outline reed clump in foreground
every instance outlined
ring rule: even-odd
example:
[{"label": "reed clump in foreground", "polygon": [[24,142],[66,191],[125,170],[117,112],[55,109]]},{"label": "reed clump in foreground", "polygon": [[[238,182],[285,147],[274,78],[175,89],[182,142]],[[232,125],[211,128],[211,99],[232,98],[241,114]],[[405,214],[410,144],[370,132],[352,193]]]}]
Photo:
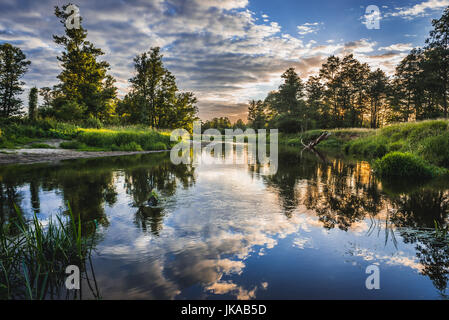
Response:
[{"label": "reed clump in foreground", "polygon": [[[80,217],[74,217],[69,205],[66,217],[56,215],[56,219],[50,218],[45,226],[40,221],[35,213],[30,221],[26,221],[20,210],[16,208],[17,216],[8,222],[0,224],[0,299],[27,299],[32,300],[50,298],[60,298],[62,290],[65,290],[65,281],[67,276],[64,271],[68,265],[75,265],[79,267],[81,273],[87,275],[86,261],[90,259],[94,238],[82,236],[82,223]],[[94,281],[93,269],[91,269]]]}]

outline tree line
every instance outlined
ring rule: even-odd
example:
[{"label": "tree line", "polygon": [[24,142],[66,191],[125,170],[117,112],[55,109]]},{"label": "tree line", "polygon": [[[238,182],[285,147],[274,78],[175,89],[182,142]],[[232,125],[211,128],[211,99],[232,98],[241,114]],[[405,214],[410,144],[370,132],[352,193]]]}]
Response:
[{"label": "tree line", "polygon": [[377,128],[392,122],[401,122],[448,117],[449,63],[449,6],[441,18],[432,20],[433,28],[423,48],[414,49],[397,65],[394,76],[388,77],[381,69],[371,70],[368,64],[359,62],[351,53],[343,57],[331,56],[322,65],[318,75],[311,76],[304,82],[292,67],[282,74],[283,81],[278,90],[270,92],[264,100],[250,101],[248,109],[248,124],[254,128],[277,128],[285,132],[298,132],[316,128],[368,127]]},{"label": "tree line", "polygon": [[[41,118],[52,118],[63,121],[79,123],[89,121],[104,124],[142,124],[157,128],[190,128],[193,121],[197,119],[198,110],[196,104],[197,100],[192,92],[182,92],[178,89],[175,76],[164,66],[159,46],[152,48],[147,52],[137,55],[134,59],[134,67],[135,75],[129,79],[130,85],[129,93],[122,99],[118,97],[114,78],[108,74],[110,67],[109,63],[100,59],[105,53],[87,39],[87,30],[81,26],[82,17],[79,28],[67,28],[66,22],[70,15],[66,10],[70,3],[61,7],[55,6],[55,15],[64,26],[65,32],[63,36],[53,35],[54,42],[62,47],[63,51],[57,59],[62,70],[58,76],[59,83],[53,87],[31,88],[29,95],[28,116],[32,121]],[[0,47],[0,117],[4,119],[24,116],[23,103],[19,97],[24,91],[22,87],[24,83],[21,79],[28,70],[30,64],[22,50],[8,43],[2,43]],[[38,107],[38,93],[42,99],[42,104]]]}]

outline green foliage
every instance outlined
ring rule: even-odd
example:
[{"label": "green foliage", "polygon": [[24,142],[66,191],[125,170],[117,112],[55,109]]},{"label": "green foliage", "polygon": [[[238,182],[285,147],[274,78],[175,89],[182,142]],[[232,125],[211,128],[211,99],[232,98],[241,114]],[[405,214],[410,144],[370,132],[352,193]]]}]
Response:
[{"label": "green foliage", "polygon": [[0,139],[0,148],[12,148],[21,145],[30,143],[38,139],[48,138],[69,139],[76,137],[79,128],[74,125],[48,119],[34,121],[30,122],[26,119],[21,120],[10,120],[0,123],[0,127],[2,131],[2,136]]},{"label": "green foliage", "polygon": [[159,47],[154,47],[148,52],[136,56],[134,60],[134,64],[136,75],[129,80],[132,86],[131,91],[117,106],[117,113],[120,119],[126,123],[137,123],[146,124],[154,128],[180,128],[191,129],[192,122],[197,119],[198,110],[196,106],[196,98],[192,92],[179,92],[176,82],[176,78],[169,70],[164,67]]},{"label": "green foliage", "polygon": [[228,117],[223,117],[217,118],[217,117],[207,121],[203,123],[201,128],[203,133],[207,130],[212,129],[216,129],[222,133],[223,134],[225,133],[225,129],[231,129],[232,127],[231,121],[230,121]]},{"label": "green foliage", "polygon": [[431,136],[423,140],[417,151],[418,154],[429,162],[439,166],[449,168],[449,131],[444,133],[436,136]]},{"label": "green foliage", "polygon": [[377,174],[383,177],[394,178],[430,178],[442,172],[431,166],[421,158],[410,153],[393,152],[387,154],[381,159],[374,162],[374,168]]},{"label": "green foliage", "polygon": [[22,102],[18,97],[23,91],[22,87],[25,83],[19,79],[26,73],[31,62],[26,60],[26,56],[19,47],[15,47],[8,43],[2,43],[0,46],[0,116],[6,118],[22,114],[21,113]]},{"label": "green foliage", "polygon": [[92,241],[81,235],[84,227],[80,218],[74,216],[69,205],[67,213],[69,217],[57,216],[55,221],[52,217],[44,228],[35,213],[30,221],[26,221],[21,212],[16,208],[17,217],[8,223],[0,224],[0,299],[27,299],[32,300],[45,298],[48,292],[59,289],[63,286],[66,277],[65,268],[70,265],[78,265],[83,272],[86,259],[91,255]]},{"label": "green foliage", "polygon": [[82,123],[82,127],[85,128],[90,128],[99,129],[103,128],[103,123],[98,118],[90,117],[89,118],[83,121]]},{"label": "green foliage", "polygon": [[79,122],[85,118],[85,114],[87,110],[87,108],[84,104],[80,104],[74,100],[58,99],[55,102],[54,114],[57,119],[67,122],[71,121],[74,122]]},{"label": "green foliage", "polygon": [[153,146],[153,150],[166,150],[168,149],[167,145],[163,142],[156,142]]},{"label": "green foliage", "polygon": [[346,153],[355,155],[359,155],[371,158],[379,158],[389,152],[399,151],[404,152],[409,152],[418,155],[423,159],[434,165],[441,166],[449,168],[448,154],[449,150],[448,134],[449,122],[444,120],[433,120],[411,123],[407,123],[392,125],[372,132],[366,136],[349,142],[346,148]]},{"label": "green foliage", "polygon": [[140,145],[135,142],[131,142],[129,143],[120,145],[118,148],[115,144],[111,147],[113,151],[143,151],[142,147]]},{"label": "green foliage", "polygon": [[286,133],[293,133],[301,131],[301,128],[303,128],[303,123],[304,122],[299,119],[288,114],[282,114],[275,117],[274,122],[276,127],[278,127],[281,132]]},{"label": "green foliage", "polygon": [[38,90],[36,87],[32,87],[29,94],[29,108],[28,112],[29,118],[31,121],[35,121],[37,118],[38,112],[37,107],[38,109]]},{"label": "green foliage", "polygon": [[54,106],[57,118],[67,121],[85,119],[91,116],[93,117],[107,119],[113,111],[114,105],[113,101],[116,97],[117,90],[114,86],[115,80],[107,73],[110,67],[106,61],[99,61],[99,58],[104,54],[102,50],[96,47],[90,42],[86,40],[87,36],[87,31],[81,24],[79,28],[67,28],[66,22],[72,13],[66,12],[68,5],[65,5],[61,8],[55,6],[55,15],[65,27],[65,34],[61,36],[54,35],[53,37],[56,44],[64,47],[61,55],[57,57],[62,70],[58,77],[60,83],[55,88],[58,97],[61,101]]},{"label": "green foliage", "polygon": [[150,129],[145,130],[129,129],[118,130],[100,129],[99,130],[93,129],[81,129],[78,134],[77,139],[80,142],[88,146],[93,147],[102,148],[106,150],[112,150],[113,147],[115,150],[128,151],[159,150],[158,148],[165,150],[171,145],[170,138],[168,134],[161,133]]},{"label": "green foliage", "polygon": [[265,128],[265,127],[267,120],[267,113],[266,111],[267,107],[265,103],[259,100],[260,101],[257,101],[253,100],[249,102],[248,113],[248,120],[249,124],[252,129],[258,129]]}]

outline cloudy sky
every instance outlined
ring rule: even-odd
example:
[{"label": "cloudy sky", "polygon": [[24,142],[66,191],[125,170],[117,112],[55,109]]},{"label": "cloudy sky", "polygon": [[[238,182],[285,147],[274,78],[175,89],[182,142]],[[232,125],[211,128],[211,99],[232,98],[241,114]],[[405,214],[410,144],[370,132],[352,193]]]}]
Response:
[{"label": "cloudy sky", "polygon": [[[322,62],[331,54],[342,55],[346,53],[354,53],[356,57],[374,67],[380,67],[391,74],[395,66],[412,47],[422,46],[431,28],[430,19],[440,17],[445,7],[449,6],[449,0],[393,1],[317,0],[313,1],[291,0],[127,0],[92,1],[74,1],[80,9],[84,27],[88,30],[88,39],[107,53],[103,58],[111,63],[111,73],[116,79],[120,94],[124,95],[128,89],[128,80],[133,74],[132,58],[154,46],[160,46],[163,50],[165,65],[176,75],[180,89],[195,92],[199,102],[200,116],[203,120],[218,116],[229,116],[231,120],[246,119],[247,100],[264,98],[269,90],[276,89],[280,82],[280,74],[292,65],[304,79],[317,72]],[[0,0],[0,43],[9,42],[21,48],[32,62],[30,69],[25,78],[26,88],[51,86],[57,83],[56,76],[60,70],[56,58],[62,49],[53,43],[52,34],[62,34],[63,27],[53,14],[53,6],[67,3],[67,1],[44,0]],[[366,7],[376,5],[381,11],[380,29],[368,29],[366,25]]]}]

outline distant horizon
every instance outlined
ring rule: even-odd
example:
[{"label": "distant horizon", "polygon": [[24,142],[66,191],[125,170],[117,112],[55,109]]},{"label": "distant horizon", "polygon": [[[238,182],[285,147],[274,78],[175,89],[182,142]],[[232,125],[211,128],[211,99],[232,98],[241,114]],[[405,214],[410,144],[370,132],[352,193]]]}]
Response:
[{"label": "distant horizon", "polygon": [[[440,17],[449,0],[405,1],[384,2],[378,1],[347,1],[341,4],[330,1],[303,2],[283,0],[274,4],[269,1],[239,0],[205,0],[177,1],[152,0],[145,3],[134,1],[111,1],[106,4],[83,1],[74,2],[79,6],[84,26],[88,31],[88,39],[105,52],[101,59],[109,62],[121,97],[127,92],[129,85],[128,80],[133,74],[133,57],[155,46],[161,46],[165,65],[176,76],[179,89],[194,92],[198,99],[199,117],[204,121],[227,116],[233,123],[239,119],[246,121],[248,100],[263,99],[269,91],[275,90],[281,81],[280,75],[289,67],[295,67],[302,79],[316,73],[327,56],[353,53],[356,58],[374,68],[379,67],[388,74],[392,74],[396,65],[415,47],[422,47],[431,27],[431,20]],[[52,36],[63,34],[63,29],[53,12],[55,5],[63,5],[67,1],[3,1],[0,5],[2,16],[0,20],[0,43],[8,42],[22,49],[32,63],[25,77],[24,107],[27,105],[27,95],[31,87],[54,86],[57,82],[56,77],[60,71],[56,57],[62,50],[53,41]],[[369,29],[364,25],[366,6],[377,5],[381,11],[380,30]]]}]

